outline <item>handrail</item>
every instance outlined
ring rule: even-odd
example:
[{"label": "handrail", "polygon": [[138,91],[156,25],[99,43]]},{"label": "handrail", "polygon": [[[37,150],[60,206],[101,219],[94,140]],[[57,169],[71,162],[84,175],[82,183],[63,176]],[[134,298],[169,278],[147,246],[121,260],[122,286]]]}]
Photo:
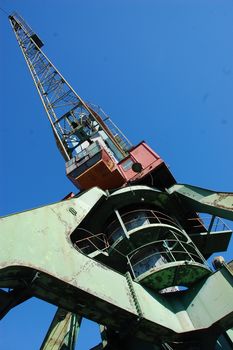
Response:
[{"label": "handrail", "polygon": [[[145,209],[135,209],[137,210],[130,211],[125,213],[121,215],[122,220],[126,228],[129,232],[133,229],[150,224],[155,224],[155,223],[171,225],[180,230],[181,228],[171,217],[161,212],[155,210]],[[110,240],[113,237],[117,230],[121,229],[121,226],[117,218],[115,220],[111,222],[108,226],[106,230],[106,232],[113,231],[107,235]],[[145,216],[141,217],[138,217],[130,219],[129,216],[132,215],[136,214],[140,214],[141,213]],[[131,224],[137,223],[139,224],[134,226],[136,227],[130,228]],[[146,221],[149,220],[149,224],[148,222],[143,222],[141,221]]]},{"label": "handrail", "polygon": [[[220,217],[216,216],[215,217],[206,215],[205,216],[201,215],[200,217],[196,218],[189,218],[188,221],[192,221],[196,222],[196,225],[193,225],[193,227],[205,227],[207,232],[209,230],[208,228],[210,225],[211,223],[211,232],[226,231],[232,231],[227,225]],[[200,224],[197,223],[199,222]],[[212,220],[212,224],[211,222]]]},{"label": "handrail", "polygon": [[[189,261],[191,260],[192,262],[199,263],[206,265],[208,267],[205,260],[203,260],[203,258],[197,254],[189,252],[185,250],[172,250],[172,254],[169,252],[165,250],[158,250],[158,251],[146,256],[142,259],[132,263],[132,258],[129,258],[130,263],[132,267],[133,268],[134,268],[138,265],[146,261],[146,260],[150,260],[153,256],[156,256],[162,259],[164,264],[166,264],[170,262]],[[183,256],[187,258],[182,259],[176,259],[177,254],[178,255],[185,255]],[[151,267],[151,268],[156,267],[156,265],[152,266]],[[135,275],[135,271],[133,271],[134,273]],[[144,273],[143,271],[141,274]]]},{"label": "handrail", "polygon": [[[154,210],[146,209],[137,209],[125,213],[121,215],[121,217],[125,224],[124,217],[130,215],[128,214],[140,213],[144,213],[142,214],[149,212],[156,215],[154,216],[145,216],[144,219],[150,218],[152,219],[157,218],[166,220],[171,222],[176,226],[179,228],[181,227],[171,218],[171,217],[167,215],[162,212]],[[109,227],[115,223],[118,223],[118,220],[116,219],[110,223],[107,228],[108,231]],[[159,214],[159,216],[157,215],[156,214]],[[137,220],[137,218],[134,219]]]}]

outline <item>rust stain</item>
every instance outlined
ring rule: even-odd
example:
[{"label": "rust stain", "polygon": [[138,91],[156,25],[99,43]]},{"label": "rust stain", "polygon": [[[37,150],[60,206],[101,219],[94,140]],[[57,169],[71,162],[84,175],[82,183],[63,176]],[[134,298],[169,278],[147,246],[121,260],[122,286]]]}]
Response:
[{"label": "rust stain", "polygon": [[217,197],[214,201],[211,202],[203,201],[203,204],[210,205],[212,204],[214,206],[221,209],[224,209],[233,211],[233,204],[232,202],[230,207],[230,205],[226,205],[219,203],[222,201],[227,201],[228,199],[232,201],[233,201],[233,194],[225,193],[219,193],[218,192]]}]

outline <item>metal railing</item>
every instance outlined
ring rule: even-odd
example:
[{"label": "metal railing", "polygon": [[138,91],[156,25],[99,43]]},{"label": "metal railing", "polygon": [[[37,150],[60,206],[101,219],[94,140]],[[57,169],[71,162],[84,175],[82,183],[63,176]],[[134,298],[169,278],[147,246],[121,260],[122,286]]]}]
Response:
[{"label": "metal railing", "polygon": [[107,250],[109,246],[109,244],[106,235],[103,233],[93,234],[89,231],[85,229],[83,229],[79,228],[80,233],[88,234],[89,235],[85,237],[80,239],[75,240],[73,244],[76,249],[80,251],[84,254],[89,254],[95,251],[103,252]]},{"label": "metal railing", "polygon": [[99,143],[97,141],[92,144],[79,152],[70,160],[67,163],[66,161],[66,166],[67,168],[74,164],[75,163],[77,164],[88,159],[92,157],[96,154],[102,150],[102,149]]},{"label": "metal railing", "polygon": [[[121,218],[125,227],[128,232],[139,227],[151,224],[164,224],[176,227],[180,230],[182,229],[176,221],[168,215],[158,211],[154,210],[142,209],[130,211],[121,215]],[[123,229],[117,218],[109,224],[106,231],[108,234],[108,239],[113,242],[117,240],[121,236],[123,236]]]},{"label": "metal railing", "polygon": [[132,144],[119,128],[118,128],[110,118],[103,110],[101,107],[96,105],[89,102],[88,103],[88,104],[102,119],[105,124],[111,132],[115,140],[120,146],[123,150],[127,152],[128,150],[132,148],[133,145]]},{"label": "metal railing", "polygon": [[168,263],[175,262],[183,261],[190,262],[199,263],[209,268],[208,264],[204,258],[192,242],[188,242],[179,239],[175,239],[158,240],[139,248],[128,255],[129,263],[135,278],[148,271],[153,268],[155,268]]},{"label": "metal railing", "polygon": [[219,217],[211,215],[199,213],[197,218],[191,218],[187,220],[193,222],[193,224],[192,226],[196,228],[201,228],[203,227],[203,225],[207,232],[211,232],[228,231],[232,231],[223,220]]}]

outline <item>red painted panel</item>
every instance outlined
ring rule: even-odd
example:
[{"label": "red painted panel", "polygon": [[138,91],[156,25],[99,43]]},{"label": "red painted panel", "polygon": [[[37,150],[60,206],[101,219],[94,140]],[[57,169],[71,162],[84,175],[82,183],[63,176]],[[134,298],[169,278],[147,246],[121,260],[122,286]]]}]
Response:
[{"label": "red painted panel", "polygon": [[78,176],[76,178],[72,177],[72,173],[68,175],[69,178],[74,184],[76,186],[82,190],[88,189],[97,186],[104,190],[117,188],[122,186],[126,181],[123,175],[116,166],[113,160],[106,151],[102,148],[100,159],[94,164],[88,168]]},{"label": "red painted panel", "polygon": [[[160,169],[161,171],[161,166],[165,166],[166,174],[170,174],[164,162],[149,146],[142,142],[131,150],[129,156],[117,164],[112,156],[104,149],[103,149],[97,154],[78,166],[78,167],[68,174],[69,179],[80,189],[88,189],[92,187],[97,186],[103,189],[109,189],[118,188],[130,181],[139,181],[147,175]],[[138,173],[132,170],[132,165],[135,163],[140,163],[142,167],[141,171]]]},{"label": "red painted panel", "polygon": [[159,165],[163,162],[159,156],[159,155],[154,152],[146,143],[142,142],[130,151],[130,155],[125,159],[118,164],[120,170],[125,177],[127,181],[132,180],[135,176],[139,175],[133,171],[132,168],[132,164],[135,163],[140,163],[142,166],[142,170],[141,174],[145,175],[153,169],[158,165]]},{"label": "red painted panel", "polygon": [[133,159],[137,162],[141,163],[143,168],[144,169],[155,161],[160,158],[152,149],[143,142],[144,143],[139,144],[138,147],[134,148],[130,153]]}]

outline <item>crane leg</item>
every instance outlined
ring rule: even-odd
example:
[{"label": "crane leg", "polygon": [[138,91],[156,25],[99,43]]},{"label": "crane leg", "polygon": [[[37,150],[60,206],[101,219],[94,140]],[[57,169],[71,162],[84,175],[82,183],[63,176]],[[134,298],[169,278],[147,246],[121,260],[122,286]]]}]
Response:
[{"label": "crane leg", "polygon": [[58,308],[52,321],[47,333],[41,346],[39,350],[57,350],[61,349],[66,350],[74,350],[76,341],[80,327],[82,319],[82,317],[75,314],[67,311],[62,308]]}]

